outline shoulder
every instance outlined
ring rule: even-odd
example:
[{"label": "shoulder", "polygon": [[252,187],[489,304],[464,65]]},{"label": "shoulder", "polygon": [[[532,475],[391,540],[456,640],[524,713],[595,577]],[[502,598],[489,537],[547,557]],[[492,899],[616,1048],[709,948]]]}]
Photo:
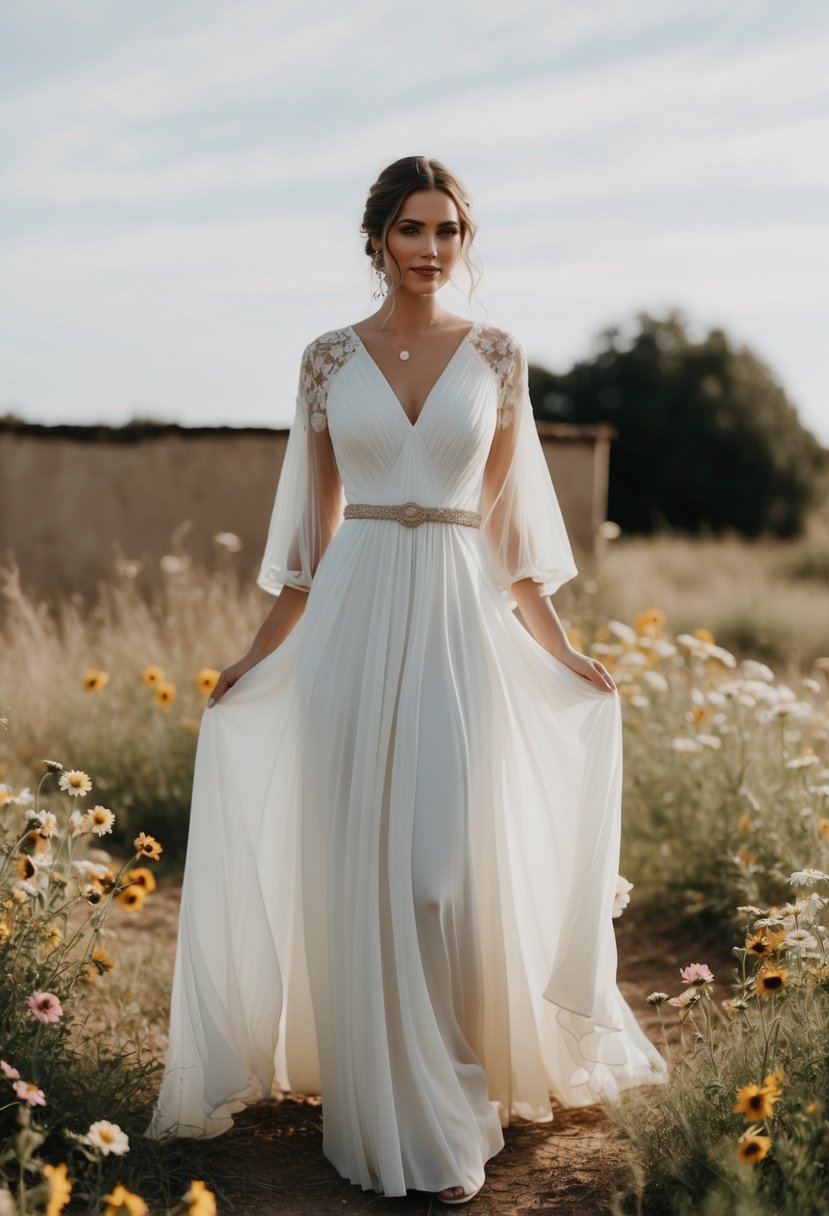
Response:
[{"label": "shoulder", "polygon": [[509,330],[485,323],[477,323],[473,335],[478,340],[499,350],[515,352],[521,349],[521,345],[517,337]]},{"label": "shoulder", "polygon": [[497,413],[497,424],[499,428],[507,428],[513,419],[515,407],[521,401],[527,377],[526,355],[523,347],[515,335],[509,331],[495,326],[480,324],[470,334],[473,344],[484,362],[489,368],[496,382],[498,398]]},{"label": "shoulder", "polygon": [[306,345],[303,351],[303,364],[307,361],[328,361],[335,363],[351,352],[358,343],[356,336],[349,326],[327,331],[315,337]]},{"label": "shoulder", "polygon": [[523,346],[513,333],[505,329],[486,324],[477,324],[469,334],[474,346],[496,376],[502,388],[515,377],[522,375],[526,364],[526,357]]},{"label": "shoulder", "polygon": [[470,334],[472,342],[483,358],[502,381],[512,375],[526,363],[526,356],[522,345],[516,336],[508,330],[491,325],[478,323]]},{"label": "shoulder", "polygon": [[304,403],[313,428],[319,432],[327,427],[327,400],[330,384],[335,375],[349,360],[359,345],[359,341],[348,326],[343,328],[324,332],[310,341],[303,350],[299,377],[299,396]]}]

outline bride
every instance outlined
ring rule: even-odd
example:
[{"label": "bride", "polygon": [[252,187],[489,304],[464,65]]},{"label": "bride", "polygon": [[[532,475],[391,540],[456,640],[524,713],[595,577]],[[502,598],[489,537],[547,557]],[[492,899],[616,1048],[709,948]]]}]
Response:
[{"label": "bride", "polygon": [[439,161],[409,156],[386,167],[370,190],[361,227],[382,298],[374,314],[313,339],[302,354],[296,405],[257,583],[276,598],[244,657],[224,668],[200,723],[164,1078],[147,1135],[207,1136],[222,1134],[245,1105],[280,1092],[322,1095],[323,1153],[346,1180],[394,1197],[419,1188],[454,1206],[477,1195],[511,1118],[551,1121],[551,1095],[573,1107],[615,1098],[627,1086],[662,1081],[666,1068],[616,987],[616,954],[612,917],[620,838],[622,741],[620,701],[608,670],[570,646],[550,597],[578,572],[533,420],[524,349],[510,332],[445,311],[437,295],[468,256],[475,229],[464,189]]}]

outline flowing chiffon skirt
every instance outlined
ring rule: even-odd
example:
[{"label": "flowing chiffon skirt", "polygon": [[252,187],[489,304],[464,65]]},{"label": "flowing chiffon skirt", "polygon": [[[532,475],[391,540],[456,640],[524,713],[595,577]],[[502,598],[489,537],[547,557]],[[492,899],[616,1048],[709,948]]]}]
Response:
[{"label": "flowing chiffon skirt", "polygon": [[430,521],[410,530],[390,521],[355,519],[342,522],[317,569],[305,613],[286,640],[204,714],[199,733],[165,1076],[148,1135],[214,1136],[228,1129],[243,1106],[279,1091],[322,1095],[324,1155],[353,1183],[391,1195],[482,1183],[485,1161],[499,1151],[510,1116],[550,1121],[550,1095],[573,1107],[613,1098],[627,1086],[663,1080],[666,1068],[616,987],[616,949],[611,918],[619,851],[622,749],[620,699],[591,685],[545,651],[526,630],[488,575],[479,531]]}]

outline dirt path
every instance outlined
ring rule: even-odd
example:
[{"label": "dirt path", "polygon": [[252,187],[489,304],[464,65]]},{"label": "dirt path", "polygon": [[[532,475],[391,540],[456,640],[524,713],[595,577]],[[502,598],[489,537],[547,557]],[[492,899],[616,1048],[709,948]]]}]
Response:
[{"label": "dirt path", "polygon": [[[379,1216],[434,1216],[451,1211],[427,1193],[411,1192],[406,1198],[387,1199],[344,1182],[322,1155],[322,1114],[320,1100],[291,1097],[260,1103],[239,1115],[233,1128],[221,1138],[199,1145],[199,1158],[217,1190],[220,1216],[323,1216],[351,1211]],[[488,1163],[485,1188],[467,1210],[479,1216],[517,1216],[590,1216],[602,1213],[625,1169],[625,1147],[612,1135],[612,1129],[601,1107],[567,1108],[554,1105],[554,1122],[540,1125],[518,1120],[505,1130],[505,1148]],[[678,990],[678,968],[693,960],[638,932],[629,911],[627,923],[619,925],[619,986],[647,1033],[658,1046],[662,1042],[658,1016],[644,999],[654,989]],[[139,918],[121,920],[117,932],[124,945],[139,950],[149,937],[172,965],[179,892],[172,887],[156,891]]]}]

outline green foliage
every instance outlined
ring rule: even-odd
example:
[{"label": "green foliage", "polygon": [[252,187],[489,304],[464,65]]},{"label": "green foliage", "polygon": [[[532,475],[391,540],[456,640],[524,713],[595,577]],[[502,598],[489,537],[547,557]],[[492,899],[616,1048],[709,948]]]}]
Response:
[{"label": "green foliage", "polygon": [[[665,1087],[626,1091],[619,1103],[607,1106],[609,1116],[634,1149],[629,1191],[616,1197],[613,1211],[618,1215],[644,1211],[650,1216],[796,1216],[829,1214],[825,1177],[829,1162],[829,992],[829,972],[825,960],[825,927],[821,923],[821,907],[805,897],[776,918],[776,925],[817,932],[820,945],[806,952],[786,938],[769,962],[751,964],[743,947],[734,948],[740,964],[734,974],[733,996],[718,1002],[708,985],[697,991],[697,1001],[676,1012],[660,1006],[674,1042],[665,1046],[672,1062]],[[759,995],[755,982],[769,964],[784,972],[785,985],[776,996]],[[760,1137],[768,1152],[755,1161],[740,1159],[741,1137]],[[763,1090],[764,1111],[748,1113],[740,1100],[749,1086]],[[677,1012],[682,1035],[678,1044],[671,1016]]]},{"label": "green foliage", "polygon": [[680,313],[672,312],[663,320],[639,313],[635,332],[629,335],[613,327],[599,335],[592,358],[578,363],[562,376],[534,368],[531,385],[537,417],[579,423],[613,423],[619,433],[611,448],[608,516],[628,532],[653,533],[666,525],[689,533],[718,535],[731,528],[750,538],[766,533],[787,538],[800,534],[809,507],[825,496],[829,455],[800,423],[797,413],[770,369],[746,347],[734,348],[720,329],[695,343]]}]

